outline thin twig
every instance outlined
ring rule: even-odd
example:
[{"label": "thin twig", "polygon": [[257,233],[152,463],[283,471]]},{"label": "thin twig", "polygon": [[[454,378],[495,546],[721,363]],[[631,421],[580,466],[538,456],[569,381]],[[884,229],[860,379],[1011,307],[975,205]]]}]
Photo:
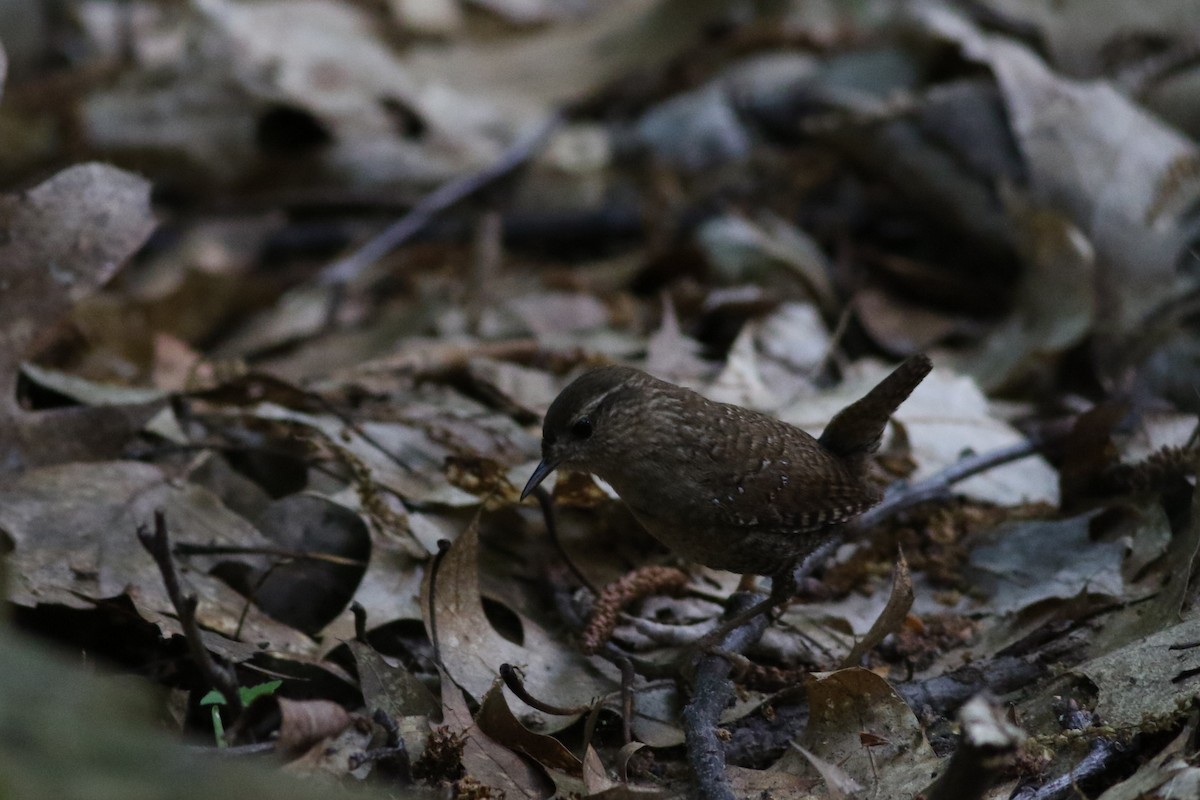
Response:
[{"label": "thin twig", "polygon": [[559,716],[572,716],[587,713],[593,708],[589,705],[585,705],[568,708],[555,706],[532,696],[525,687],[518,670],[510,664],[502,663],[499,669],[499,673],[507,688],[519,699],[527,705],[544,713]]},{"label": "thin twig", "polygon": [[987,470],[1032,456],[1045,446],[1045,442],[1036,438],[1031,438],[1007,447],[966,457],[923,480],[909,485],[902,485],[887,494],[883,501],[846,524],[842,532],[848,539],[851,534],[863,532],[906,509],[924,502],[948,497],[952,485]]},{"label": "thin twig", "polygon": [[221,748],[215,748],[210,745],[186,745],[187,751],[203,754],[205,756],[226,759],[241,758],[260,755],[275,752],[277,743],[274,741],[268,741],[234,745]]},{"label": "thin twig", "polygon": [[436,604],[438,575],[443,561],[451,546],[450,540],[441,539],[437,541],[438,552],[434,555],[429,568],[428,598],[429,618],[429,632],[433,654],[433,660],[440,668],[442,664],[437,626]]},{"label": "thin twig", "polygon": [[534,489],[532,493],[541,508],[548,536],[566,565],[580,585],[588,589],[593,595],[598,597],[601,593],[576,565],[564,547],[558,533],[552,497],[544,487],[539,486]]},{"label": "thin twig", "polygon": [[633,709],[633,696],[636,673],[632,662],[627,658],[619,658],[616,662],[621,671],[622,730],[624,744],[629,744],[633,739],[632,727]]},{"label": "thin twig", "polygon": [[360,559],[354,559],[329,553],[303,551],[277,547],[216,545],[179,542],[173,547],[173,552],[178,555],[265,555],[293,561],[314,561],[344,566],[365,567],[367,563]]},{"label": "thin twig", "polygon": [[834,360],[843,339],[849,327],[849,323],[854,315],[854,303],[848,303],[840,314],[821,358],[811,372],[811,376],[821,376]]},{"label": "thin twig", "polygon": [[350,608],[354,620],[355,640],[363,643],[367,643],[367,626],[368,616],[367,611],[363,605],[356,600],[351,603]]},{"label": "thin twig", "polygon": [[330,286],[343,286],[353,280],[368,266],[421,231],[438,215],[464,199],[513,171],[536,154],[563,119],[559,114],[552,114],[547,120],[519,137],[495,162],[482,170],[444,183],[422,199],[405,215],[351,254],[334,262],[323,269],[318,280],[320,284]]},{"label": "thin twig", "polygon": [[258,593],[266,582],[278,568],[293,563],[289,561],[278,561],[270,564],[270,566],[261,573],[245,597],[233,636],[234,640],[241,640],[244,625],[252,605],[257,599]]},{"label": "thin twig", "polygon": [[241,713],[243,708],[235,674],[216,663],[204,644],[196,618],[197,600],[196,595],[184,595],[172,556],[164,510],[160,508],[154,511],[154,534],[150,533],[143,524],[138,526],[137,535],[142,545],[154,559],[160,571],[168,596],[176,610],[191,655],[205,680],[222,694],[235,720]]}]

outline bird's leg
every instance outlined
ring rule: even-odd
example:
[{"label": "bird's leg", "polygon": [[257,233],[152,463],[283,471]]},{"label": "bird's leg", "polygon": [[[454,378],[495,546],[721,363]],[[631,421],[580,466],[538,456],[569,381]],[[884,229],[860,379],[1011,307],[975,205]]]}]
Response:
[{"label": "bird's leg", "polygon": [[[784,607],[793,597],[801,580],[807,577],[833,553],[840,541],[839,536],[830,536],[801,559],[789,563],[787,568],[771,576],[772,586],[768,597],[723,622],[688,648],[684,661],[689,664],[696,654],[715,647],[719,651],[726,637],[734,630],[760,614],[769,613],[776,607]],[[750,576],[744,576],[738,590],[748,589],[747,580]]]},{"label": "bird's leg", "polygon": [[771,592],[766,598],[730,618],[725,620],[716,628],[705,635],[688,648],[690,661],[692,655],[715,647],[719,648],[729,633],[761,614],[770,613],[774,608],[786,605],[795,593],[797,585],[794,573],[794,565],[789,565],[788,569],[771,576]]}]

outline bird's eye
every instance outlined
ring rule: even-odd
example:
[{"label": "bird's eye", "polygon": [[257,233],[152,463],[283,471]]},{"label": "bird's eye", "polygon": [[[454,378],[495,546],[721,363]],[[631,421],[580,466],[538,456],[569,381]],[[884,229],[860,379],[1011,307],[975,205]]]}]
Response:
[{"label": "bird's eye", "polygon": [[592,433],[592,423],[588,417],[582,417],[572,425],[571,431],[573,436],[578,439],[586,439],[590,437]]}]

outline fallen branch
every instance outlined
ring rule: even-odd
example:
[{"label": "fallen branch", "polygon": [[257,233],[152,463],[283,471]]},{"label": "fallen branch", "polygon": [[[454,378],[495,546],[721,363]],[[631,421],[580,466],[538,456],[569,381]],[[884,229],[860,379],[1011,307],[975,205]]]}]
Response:
[{"label": "fallen branch", "polygon": [[493,163],[482,170],[444,183],[415,204],[408,213],[352,253],[326,266],[319,275],[318,283],[329,286],[343,286],[355,278],[368,266],[424,229],[437,215],[508,174],[535,155],[562,120],[561,115],[553,114],[541,124],[517,138],[509,148]]},{"label": "fallen branch", "polygon": [[[726,758],[723,744],[716,731],[720,716],[734,696],[734,687],[730,678],[733,668],[729,654],[739,654],[758,641],[767,627],[768,616],[760,614],[729,632],[720,643],[721,653],[704,653],[700,658],[694,673],[692,698],[681,714],[688,760],[697,796],[702,800],[735,800],[725,773]],[[734,593],[727,607],[726,617],[735,617],[761,600],[761,595],[750,593]]]},{"label": "fallen branch", "polygon": [[205,646],[196,618],[198,601],[195,595],[187,595],[183,593],[172,555],[165,515],[161,508],[154,511],[154,533],[150,533],[144,525],[138,525],[137,535],[142,545],[154,559],[160,571],[168,596],[176,611],[191,656],[207,683],[218,690],[222,695],[235,720],[241,713],[243,708],[235,673],[217,664]]},{"label": "fallen branch", "polygon": [[1117,769],[1120,761],[1130,755],[1129,747],[1110,739],[1100,738],[1093,743],[1089,751],[1080,762],[1072,766],[1069,772],[1051,780],[1039,787],[1027,787],[1012,794],[1012,800],[1064,800],[1069,797],[1076,796],[1079,785]]},{"label": "fallen branch", "polygon": [[970,455],[946,467],[922,481],[911,484],[900,484],[888,492],[883,501],[847,523],[843,528],[843,537],[848,538],[855,534],[860,534],[909,508],[928,501],[949,498],[953,485],[982,472],[1035,455],[1045,446],[1045,442],[1037,438],[1032,438],[1007,447],[984,453]]},{"label": "fallen branch", "polygon": [[343,566],[366,567],[366,561],[328,553],[298,550],[290,548],[255,546],[202,544],[181,542],[175,545],[173,552],[179,555],[263,555],[281,559],[311,561]]},{"label": "fallen branch", "polygon": [[[1012,800],[1065,800],[1080,793],[1081,787],[1095,780],[1099,784],[1099,779],[1122,768],[1128,759],[1136,755],[1144,743],[1144,738],[1139,736],[1128,742],[1102,736],[1093,741],[1087,754],[1066,773],[1039,786],[1023,786],[1012,793]],[[1101,723],[1093,711],[1081,707],[1075,700],[1057,702],[1053,710],[1063,729],[1069,731],[1086,731]]]}]

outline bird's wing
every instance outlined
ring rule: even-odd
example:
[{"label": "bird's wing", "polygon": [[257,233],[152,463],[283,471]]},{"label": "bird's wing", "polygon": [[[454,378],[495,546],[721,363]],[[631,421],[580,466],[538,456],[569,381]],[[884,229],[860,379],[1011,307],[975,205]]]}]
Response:
[{"label": "bird's wing", "polygon": [[[721,450],[699,472],[701,486],[696,495],[710,504],[708,510],[734,529],[778,530],[781,534],[819,530],[846,521],[878,502],[882,490],[866,476],[861,462],[849,463],[833,455],[809,434],[791,425],[755,415],[751,426],[731,415],[726,424],[718,424],[715,435],[724,439],[726,449],[741,453],[755,453],[753,457],[721,458]],[[746,441],[747,436],[755,437],[753,442]]]}]

